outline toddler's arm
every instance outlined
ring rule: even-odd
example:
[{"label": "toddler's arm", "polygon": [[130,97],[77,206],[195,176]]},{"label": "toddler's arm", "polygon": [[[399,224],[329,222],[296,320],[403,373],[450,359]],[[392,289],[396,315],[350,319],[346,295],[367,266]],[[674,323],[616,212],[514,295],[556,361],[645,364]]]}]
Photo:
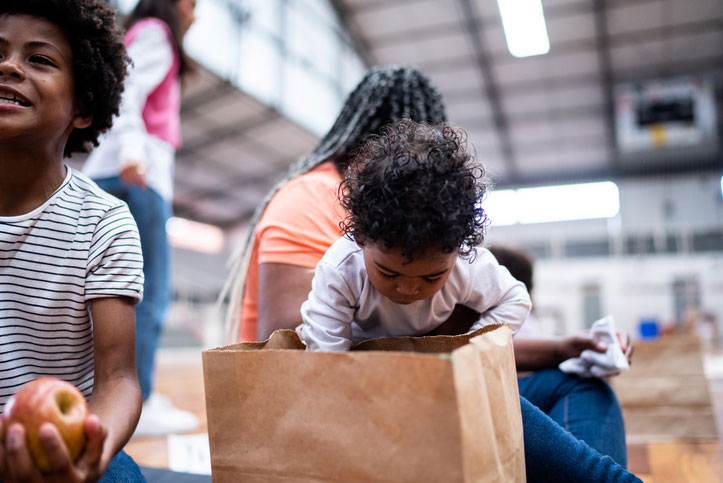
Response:
[{"label": "toddler's arm", "polygon": [[301,314],[303,322],[300,332],[300,336],[307,346],[307,350],[315,351],[342,352],[348,351],[352,343],[352,332],[351,325],[354,315],[356,303],[356,298],[341,274],[331,266],[321,262],[317,266],[312,283],[312,289],[307,300],[301,305]]},{"label": "toddler's arm", "polygon": [[503,293],[503,297],[499,299],[497,304],[482,314],[479,320],[471,327],[471,332],[490,324],[508,324],[514,335],[517,332],[526,318],[531,308],[531,302],[528,294],[522,283],[517,286],[512,287],[507,291]]},{"label": "toddler's arm", "polygon": [[529,313],[532,305],[530,297],[523,283],[515,279],[505,267],[499,265],[494,257],[486,250],[479,249],[478,258],[473,262],[472,291],[470,295],[471,303],[462,303],[476,310],[482,314],[479,320],[470,329],[475,330],[490,324],[509,324],[513,334],[517,332]]}]

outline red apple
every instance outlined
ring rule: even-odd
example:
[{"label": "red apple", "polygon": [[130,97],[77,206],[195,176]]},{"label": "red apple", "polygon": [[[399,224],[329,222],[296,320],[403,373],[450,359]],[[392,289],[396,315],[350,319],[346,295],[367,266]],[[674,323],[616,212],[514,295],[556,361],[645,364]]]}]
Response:
[{"label": "red apple", "polygon": [[7,403],[5,407],[6,423],[4,428],[15,422],[22,424],[25,428],[27,447],[37,466],[42,472],[50,472],[50,465],[39,440],[39,430],[41,425],[47,422],[54,424],[62,437],[73,462],[79,456],[83,449],[86,441],[85,428],[85,421],[88,415],[87,404],[84,397],[78,389],[70,383],[53,377],[42,377],[24,385]]}]

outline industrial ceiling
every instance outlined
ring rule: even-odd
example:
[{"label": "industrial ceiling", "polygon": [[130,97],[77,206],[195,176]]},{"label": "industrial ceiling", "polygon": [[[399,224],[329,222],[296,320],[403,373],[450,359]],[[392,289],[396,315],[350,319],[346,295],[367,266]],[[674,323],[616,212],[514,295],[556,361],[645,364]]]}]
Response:
[{"label": "industrial ceiling", "polygon": [[[508,52],[496,0],[335,0],[334,5],[369,64],[411,64],[423,70],[439,88],[447,104],[450,121],[465,128],[474,147],[498,187],[510,187],[605,179],[675,172],[713,172],[723,167],[720,121],[703,143],[628,152],[621,149],[618,130],[621,85],[633,93],[652,82],[678,78],[695,86],[705,85],[714,93],[711,116],[720,120],[723,67],[723,0],[542,0],[550,43],[549,54],[516,59]],[[211,74],[203,70],[185,89],[182,117],[184,143],[177,160],[175,214],[230,229],[246,222],[270,186],[281,176],[292,161],[315,145],[316,137],[272,109]],[[660,141],[661,131],[651,128],[649,134]]]}]

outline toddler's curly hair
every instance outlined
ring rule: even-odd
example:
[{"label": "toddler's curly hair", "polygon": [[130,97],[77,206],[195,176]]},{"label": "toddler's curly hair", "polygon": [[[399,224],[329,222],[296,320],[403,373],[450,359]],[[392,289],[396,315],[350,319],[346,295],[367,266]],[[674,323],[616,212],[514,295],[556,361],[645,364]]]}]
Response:
[{"label": "toddler's curly hair", "polygon": [[98,144],[98,136],[111,127],[114,115],[118,113],[128,62],[122,31],[116,22],[114,8],[109,2],[102,0],[1,0],[0,5],[0,15],[26,14],[43,18],[58,26],[67,36],[73,56],[73,66],[76,98],[82,103],[85,115],[92,116],[92,124],[84,129],[75,129],[71,133],[65,147],[64,156],[69,157],[74,153],[85,153]]},{"label": "toddler's curly hair", "polygon": [[362,244],[369,242],[383,242],[386,248],[400,248],[405,259],[412,261],[415,255],[430,249],[439,249],[446,253],[457,251],[463,256],[473,256],[477,245],[483,242],[486,216],[480,204],[487,190],[484,171],[467,149],[466,134],[463,130],[445,124],[434,126],[419,124],[405,118],[384,128],[379,136],[370,136],[363,144],[350,164],[339,191],[340,202],[347,212],[347,218],[339,224],[342,231]]}]

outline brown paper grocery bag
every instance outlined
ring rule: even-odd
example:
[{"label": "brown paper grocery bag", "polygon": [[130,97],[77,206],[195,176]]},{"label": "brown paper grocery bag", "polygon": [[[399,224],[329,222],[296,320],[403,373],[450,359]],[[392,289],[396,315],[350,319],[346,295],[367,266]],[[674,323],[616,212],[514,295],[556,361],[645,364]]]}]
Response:
[{"label": "brown paper grocery bag", "polygon": [[337,482],[430,482],[525,481],[521,419],[510,331],[506,326],[494,326],[469,335],[381,339],[364,342],[348,353],[306,352],[294,331],[278,331],[266,342],[240,344],[204,351],[203,356],[207,413],[213,482],[289,482],[294,481]]}]

